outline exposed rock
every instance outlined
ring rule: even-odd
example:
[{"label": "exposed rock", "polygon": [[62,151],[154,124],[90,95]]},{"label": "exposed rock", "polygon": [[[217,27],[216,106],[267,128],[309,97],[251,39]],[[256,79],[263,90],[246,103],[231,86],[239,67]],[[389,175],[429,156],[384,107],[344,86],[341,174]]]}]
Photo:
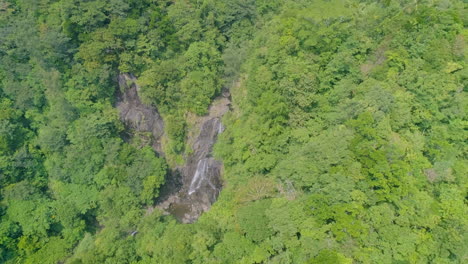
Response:
[{"label": "exposed rock", "polygon": [[[220,119],[229,109],[230,102],[228,93],[224,93],[221,97],[216,99],[211,106],[208,115],[200,117],[194,115],[190,116],[192,128],[187,139],[192,151],[185,159],[185,165],[172,169],[161,192],[156,207],[175,216],[180,221],[184,223],[194,222],[203,212],[207,211],[216,200],[222,187],[221,176],[223,164],[212,157],[212,150],[218,135],[225,130]],[[118,77],[120,89],[116,106],[120,112],[120,117],[126,126],[131,135],[135,132],[150,132],[153,138],[152,145],[156,152],[163,156],[161,148],[161,138],[164,133],[164,123],[156,108],[142,103],[138,93],[140,88],[135,82],[136,78],[130,74],[122,74]]]},{"label": "exposed rock", "polygon": [[150,132],[152,135],[152,147],[161,155],[163,154],[161,148],[161,138],[164,133],[164,124],[163,120],[155,107],[146,105],[142,103],[138,93],[140,88],[136,83],[136,79],[133,75],[127,74],[120,74],[118,78],[120,89],[116,106],[119,110],[121,119],[125,124],[127,128],[127,131],[134,132],[134,131],[141,132]]},{"label": "exposed rock", "polygon": [[189,136],[188,141],[192,148],[192,154],[187,157],[185,165],[177,168],[182,180],[182,186],[178,191],[168,196],[164,201],[156,206],[173,215],[180,221],[184,223],[190,223],[195,221],[203,212],[207,211],[216,200],[222,187],[221,177],[222,169],[222,162],[215,160],[212,156],[212,149],[218,135],[225,130],[221,122],[221,118],[229,109],[230,102],[226,95],[215,100],[209,110],[209,114],[202,117],[192,117],[195,129],[198,134]]}]

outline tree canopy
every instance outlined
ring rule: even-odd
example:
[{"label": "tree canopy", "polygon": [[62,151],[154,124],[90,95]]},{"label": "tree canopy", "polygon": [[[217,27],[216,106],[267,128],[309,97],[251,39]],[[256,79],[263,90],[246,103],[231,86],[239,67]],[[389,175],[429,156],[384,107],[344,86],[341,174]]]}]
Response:
[{"label": "tree canopy", "polygon": [[[0,263],[7,263],[285,263],[468,263],[468,169],[467,118],[468,56],[467,3],[459,0],[410,1],[404,0],[369,1],[365,0],[195,0],[174,1],[130,0],[0,0]],[[185,225],[154,207],[170,170],[191,152],[186,139],[191,115],[203,116],[214,99],[226,90],[230,90],[231,108],[222,120],[225,128],[214,148],[215,157],[223,162],[224,187],[217,201],[196,223]],[[165,122],[164,157],[157,155],[151,147],[125,139],[125,127],[115,106],[118,89],[117,75],[130,72],[136,76],[142,101],[157,108]]]}]

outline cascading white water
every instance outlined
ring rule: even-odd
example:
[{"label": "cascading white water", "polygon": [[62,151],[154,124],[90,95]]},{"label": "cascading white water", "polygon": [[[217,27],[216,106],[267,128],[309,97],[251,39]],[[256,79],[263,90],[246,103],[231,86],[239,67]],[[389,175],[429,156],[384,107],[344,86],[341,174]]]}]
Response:
[{"label": "cascading white water", "polygon": [[[213,158],[204,157],[198,161],[195,173],[194,173],[189,187],[188,194],[190,195],[197,191],[203,184],[205,184],[215,190],[218,188],[212,183],[210,174],[209,170],[213,162]],[[224,131],[224,127],[221,122],[218,118],[211,120],[212,124],[212,131],[214,131],[216,136]]]},{"label": "cascading white water", "polygon": [[196,171],[192,179],[189,189],[188,194],[190,195],[196,191],[201,185],[204,179],[209,166],[208,158],[204,158],[199,161],[197,165]]},{"label": "cascading white water", "polygon": [[224,127],[220,121],[218,121],[218,125],[217,134],[219,134],[223,132],[224,131]]},{"label": "cascading white water", "polygon": [[213,171],[210,172],[209,170],[212,169],[214,160],[212,159],[214,158],[206,158],[202,159],[198,162],[196,170],[191,182],[188,192],[189,196],[195,192],[202,187],[202,185],[208,186],[214,190],[217,190],[217,187],[213,183],[211,178],[213,174]]}]

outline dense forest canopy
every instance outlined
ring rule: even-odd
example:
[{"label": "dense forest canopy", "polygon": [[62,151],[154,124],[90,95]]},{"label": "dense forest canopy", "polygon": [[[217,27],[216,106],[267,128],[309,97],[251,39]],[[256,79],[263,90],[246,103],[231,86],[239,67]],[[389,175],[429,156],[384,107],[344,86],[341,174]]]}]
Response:
[{"label": "dense forest canopy", "polygon": [[[468,5],[463,0],[286,0],[280,1],[254,0],[0,0],[0,263],[7,263],[331,263],[468,263],[468,124],[467,115],[468,51]],[[216,203],[195,224],[183,224],[153,207],[171,167],[181,164],[191,149],[187,145],[188,117],[205,115],[213,98],[230,89],[232,104],[223,121],[226,128],[215,145],[215,156],[224,163],[224,187]],[[143,103],[157,107],[165,122],[164,157],[135,140],[124,140],[125,128],[115,107],[119,73],[131,73],[137,77]]]}]

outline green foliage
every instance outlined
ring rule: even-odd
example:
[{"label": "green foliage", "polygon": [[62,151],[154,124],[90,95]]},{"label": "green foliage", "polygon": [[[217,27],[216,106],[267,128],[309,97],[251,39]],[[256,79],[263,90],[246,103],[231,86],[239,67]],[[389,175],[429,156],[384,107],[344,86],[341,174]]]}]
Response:
[{"label": "green foliage", "polygon": [[[437,1],[303,1],[203,0],[199,1],[101,0],[84,1],[72,0],[36,1],[0,1],[0,263],[373,263],[467,263],[468,229],[466,139],[467,34],[466,3],[458,0]],[[154,207],[170,165],[175,166],[186,156],[187,116],[206,114],[213,99],[228,88],[232,97],[232,109],[222,121],[226,127],[215,146],[215,156],[223,161],[225,187],[216,203],[193,225],[180,224]],[[155,106],[164,118],[165,136],[162,144],[165,157],[157,157],[151,148],[127,142],[124,127],[115,108],[117,77],[121,72],[137,75],[142,103]]]},{"label": "green foliage", "polygon": [[270,202],[267,200],[262,200],[241,208],[237,213],[238,222],[241,228],[245,233],[247,238],[251,239],[254,242],[258,243],[266,239],[273,233],[267,224],[266,224],[268,220],[265,211],[270,205]]},{"label": "green foliage", "polygon": [[235,232],[227,232],[224,236],[222,242],[216,245],[213,252],[213,257],[217,263],[235,263],[242,262],[242,259],[252,253],[254,249],[254,244],[246,238]]},{"label": "green foliage", "polygon": [[185,146],[184,141],[186,133],[185,134],[186,122],[183,117],[179,114],[175,114],[171,115],[168,115],[165,120],[166,122],[166,129],[168,136],[168,140],[166,148],[168,151],[168,160],[171,164],[175,161],[178,162],[177,158],[171,158],[171,157],[183,152]]},{"label": "green foliage", "polygon": [[[464,97],[463,82],[457,75],[465,62],[454,58],[452,43],[460,43],[460,24],[442,22],[439,18],[457,19],[434,6],[416,7],[409,5],[407,12],[399,12],[399,4],[397,9],[382,9],[376,4],[361,4],[361,10],[346,9],[343,13],[333,9],[333,14],[321,13],[322,17],[290,8],[258,32],[243,68],[244,78],[233,99],[241,109],[237,114],[226,118],[227,127],[216,147],[216,152],[225,162],[226,178],[230,184],[236,184],[237,200],[242,200],[256,184],[258,178],[278,180],[279,197],[284,196],[287,206],[277,210],[272,204],[265,215],[275,212],[267,221],[260,209],[248,213],[277,232],[268,233],[271,241],[281,241],[289,246],[278,244],[273,251],[271,242],[263,241],[262,246],[269,249],[271,262],[286,263],[328,263],[375,262],[382,263],[403,262],[460,261],[467,257],[464,253],[446,254],[428,250],[433,246],[454,241],[453,248],[466,247],[462,238],[434,238],[437,232],[455,233],[466,229],[466,224],[460,222],[449,228],[445,223],[438,194],[444,181],[459,191],[466,187],[455,183],[455,159],[465,163],[463,138],[455,139],[462,131],[447,128],[465,118],[458,98]],[[265,225],[245,232],[246,238],[259,236]],[[421,18],[430,14],[439,22],[413,22],[414,17]],[[238,223],[240,231],[254,225],[244,219]],[[289,210],[297,202],[306,205],[296,211]],[[235,211],[242,212],[253,206],[247,203]],[[461,211],[449,215],[463,215]],[[300,220],[296,220],[290,215],[297,215]]]},{"label": "green foliage", "polygon": [[318,256],[314,257],[309,263],[314,264],[326,264],[331,263],[348,264],[352,263],[352,260],[343,256],[342,254],[335,252],[327,250],[324,250],[320,252]]}]

